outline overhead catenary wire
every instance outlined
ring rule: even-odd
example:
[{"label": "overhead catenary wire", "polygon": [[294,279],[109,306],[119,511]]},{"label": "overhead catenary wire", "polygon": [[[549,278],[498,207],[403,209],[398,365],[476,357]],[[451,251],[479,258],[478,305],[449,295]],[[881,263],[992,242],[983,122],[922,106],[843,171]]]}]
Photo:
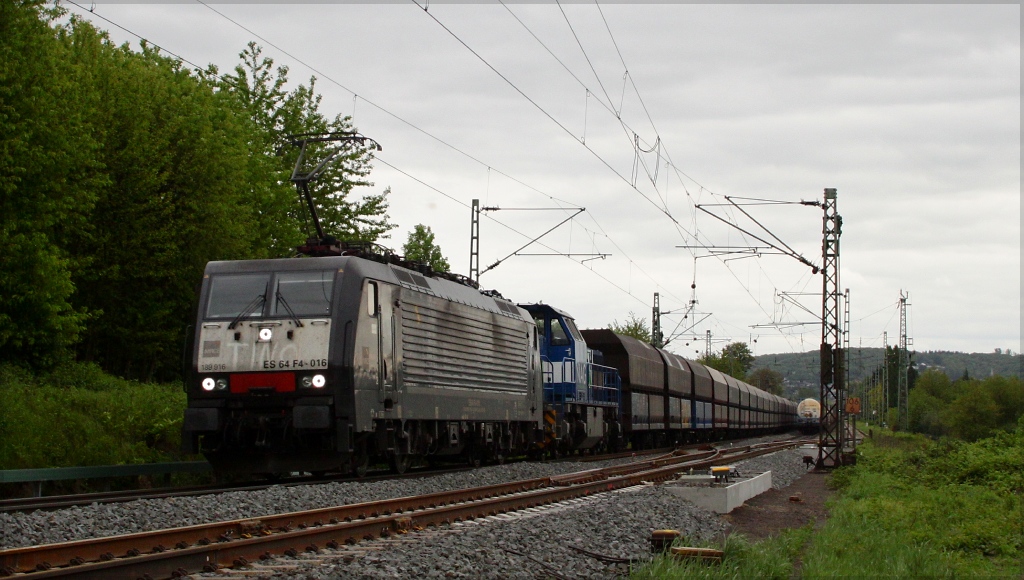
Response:
[{"label": "overhead catenary wire", "polygon": [[[354,91],[267,38],[201,0],[195,1],[266,44],[302,65],[329,82],[353,95],[353,111],[356,99],[361,99],[372,107],[473,161],[506,178],[557,203],[567,204],[571,203],[536,188],[509,174],[494,168],[477,157],[423,129]],[[175,53],[116,23],[109,19],[70,0],[66,0],[71,4],[86,12],[103,20],[148,44],[161,50],[182,62],[187,63],[200,73],[205,72],[202,67]],[[661,290],[665,291],[664,286],[635,262],[604,230],[589,211],[587,215],[592,219],[602,235],[624,256]],[[467,204],[417,179],[421,184],[468,208]],[[603,275],[598,276],[620,290],[622,288]],[[412,176],[389,163],[384,164],[412,178]],[[642,303],[647,304],[644,300],[631,294],[632,297]],[[223,75],[218,75],[222,80],[227,78]]]},{"label": "overhead catenary wire", "polygon": [[[523,26],[529,33],[568,73],[586,90],[589,95],[592,91],[578,78],[565,64],[528,26],[503,3],[503,5],[513,16],[519,24]],[[692,198],[684,180],[681,177],[685,177],[699,186],[701,191],[706,191],[713,196],[718,197],[715,193],[705,188],[698,182],[684,172],[682,172],[671,160],[671,158],[666,149],[666,164],[674,169],[676,173],[676,176],[683,188],[687,196],[696,207],[697,201]],[[627,74],[628,74],[628,68],[616,42],[602,10],[600,10],[600,6],[598,5],[598,9],[605,24],[607,30],[621,62]],[[730,273],[743,288],[755,303],[759,306],[766,316],[768,316],[768,314],[758,300],[753,295],[748,287],[742,283],[728,265],[728,260],[722,260],[723,264],[729,269]],[[613,113],[622,126],[628,130],[628,125],[621,117],[620,111],[616,111],[610,101],[610,97],[607,97],[610,103],[606,103],[600,99],[597,100],[611,113]],[[631,75],[629,75],[630,80],[633,85],[635,91],[638,99],[641,103],[647,116],[649,122],[654,126],[654,122],[640,94],[633,81]],[[701,244],[696,226],[696,221],[694,224],[693,233],[687,232],[687,234],[692,236],[695,242]],[[665,206],[665,213],[671,218],[671,213],[668,209],[667,202],[659,193],[659,197]],[[642,148],[640,147],[640,136],[633,132],[635,144],[633,145],[638,149]],[[640,158],[634,161],[644,164],[645,170],[650,177],[650,170],[646,167],[646,163]],[[583,48],[578,38],[573,30],[574,37],[586,57],[586,52]],[[656,144],[650,146],[650,150],[654,150],[655,146],[660,146],[660,137],[656,140]],[[597,75],[588,56],[587,60],[590,66],[596,77]],[[568,23],[568,19],[560,4],[559,7],[560,10]],[[758,267],[763,275],[767,277],[767,274],[759,264]],[[657,191],[656,178],[651,181],[653,182]],[[635,182],[630,184],[636,190]],[[681,224],[675,222],[678,228]],[[605,91],[606,97],[608,92]],[[707,249],[707,245],[703,246]],[[772,286],[776,286],[773,282]],[[656,127],[655,132],[657,133]]]},{"label": "overhead catenary wire", "polygon": [[[282,53],[298,62],[323,78],[357,97],[356,92],[292,54],[266,38],[217,10],[202,0],[195,0],[199,3]],[[363,101],[393,118],[446,146],[485,167],[490,171],[493,167],[483,161],[455,146],[391,112],[380,105],[363,97],[359,96]],[[499,170],[495,170],[495,172],[553,200],[570,205],[570,202],[556,198],[529,185]],[[437,20],[434,15],[423,9],[428,14],[458,40],[458,37]],[[664,290],[664,286],[659,283],[644,270],[645,275],[660,288]],[[515,87],[508,79],[491,66],[493,71],[511,85]],[[486,61],[459,39],[462,44],[481,60],[486,63]],[[548,114],[548,117],[568,133],[572,135],[567,129]],[[517,91],[530,101],[528,96],[516,87]],[[598,155],[598,158],[614,171],[612,167]],[[623,255],[627,255],[618,245],[613,243]],[[604,235],[608,237],[606,232],[598,225]],[[588,212],[591,218],[597,223],[596,219]],[[531,100],[533,104],[543,111],[536,103]]]},{"label": "overhead catenary wire", "polygon": [[[460,149],[411,123],[401,118],[373,102],[363,97],[358,96],[355,92],[342,85],[322,72],[304,62],[279,46],[268,40],[264,37],[257,34],[251,30],[204,3],[199,3],[232,22],[236,25],[264,41],[270,46],[302,64],[317,74],[346,91],[352,92],[354,104],[360,98],[375,108],[388,115],[398,120],[412,128],[422,133],[467,157],[489,168],[489,164],[484,163],[469,153]],[[658,281],[645,270],[632,258],[628,258],[628,254],[613,240],[595,219],[594,222],[599,231],[600,229],[600,234],[610,242],[622,255],[626,256],[630,264],[630,269],[635,268],[659,287],[664,288]],[[673,171],[680,183],[689,196],[689,194],[684,177],[697,185],[699,183],[684,172],[673,163],[666,148],[665,152],[666,164],[673,169]],[[569,203],[564,200],[561,200],[525,183],[518,179],[496,169],[496,173],[501,175],[523,186],[549,198],[556,202]],[[690,236],[699,243],[700,239],[696,230],[692,233],[681,226],[671,213],[666,204],[664,209],[660,208],[658,209],[671,218],[677,230],[682,230],[679,232]],[[174,56],[183,62],[185,62],[194,67],[200,72],[202,68],[184,58],[180,57],[172,52],[153,43],[150,44]],[[737,276],[735,272],[731,268],[727,267],[738,283],[750,294],[754,301],[760,305],[757,299],[751,294],[750,290]],[[620,51],[618,51],[619,57],[625,69],[625,62]],[[123,27],[119,26],[118,27],[135,36],[142,37],[137,35]],[[711,195],[718,195],[705,188],[701,187],[702,191],[706,191]],[[607,20],[605,19],[602,10],[602,18],[607,28],[608,25]],[[647,196],[638,190],[640,194],[653,203]],[[597,232],[591,232],[596,238]],[[97,15],[105,20],[110,21],[102,16]],[[629,75],[631,83],[633,75]],[[617,52],[619,47],[615,42]],[[594,216],[588,213],[593,220]],[[587,228],[582,224],[578,224],[582,227]],[[464,201],[458,203],[465,205]],[[619,178],[624,178],[620,173]],[[648,111],[648,117],[650,120],[650,115]],[[602,102],[600,98],[597,102]],[[591,152],[597,154],[592,149]],[[674,299],[685,302],[677,298]],[[659,205],[654,204],[656,208]],[[612,37],[613,42],[614,44],[614,37]],[[601,155],[597,155],[599,159]],[[635,88],[635,83],[632,83]],[[76,6],[82,7],[76,4]],[[638,92],[637,96],[640,96]]]},{"label": "overhead catenary wire", "polygon": [[[667,207],[662,207],[657,204],[614,168],[599,154],[595,150],[584,143],[561,123],[516,85],[471,47],[448,27],[438,19],[435,15],[424,8],[423,12],[428,16],[479,60],[522,96],[563,131],[586,148],[591,154],[598,158],[601,162],[649,203],[654,206],[671,220],[678,231],[684,232],[698,243],[701,243],[697,236],[687,231]],[[736,280],[764,313],[768,315],[764,308],[745,285],[738,278],[732,270],[727,268]],[[634,262],[630,261],[631,267]]]}]

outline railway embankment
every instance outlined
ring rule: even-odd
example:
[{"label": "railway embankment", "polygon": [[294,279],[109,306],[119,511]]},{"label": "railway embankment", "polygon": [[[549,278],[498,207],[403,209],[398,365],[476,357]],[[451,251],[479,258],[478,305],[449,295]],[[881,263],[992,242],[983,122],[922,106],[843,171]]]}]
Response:
[{"label": "railway embankment", "polygon": [[765,493],[729,516],[734,532],[726,541],[691,538],[690,542],[724,550],[723,564],[714,567],[662,557],[634,573],[634,577],[649,579],[685,577],[718,578],[755,577],[792,578],[806,577],[927,578],[1019,578],[1022,570],[1022,492],[1024,488],[1024,424],[1012,432],[1005,432],[971,443],[950,439],[935,441],[918,435],[876,433],[859,447],[857,466],[844,467],[826,476],[810,475],[782,493]]}]

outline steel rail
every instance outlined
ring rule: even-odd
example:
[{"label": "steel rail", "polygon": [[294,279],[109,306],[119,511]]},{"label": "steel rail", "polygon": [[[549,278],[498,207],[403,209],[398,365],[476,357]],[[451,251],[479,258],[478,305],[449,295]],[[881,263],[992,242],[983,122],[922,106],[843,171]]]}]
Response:
[{"label": "steel rail", "polygon": [[271,481],[256,482],[250,481],[172,488],[165,487],[146,490],[131,490],[23,498],[0,499],[0,512],[24,512],[42,509],[47,510],[99,503],[119,503],[144,499],[157,499],[209,495],[217,493],[255,491],[266,489],[273,486],[286,486],[309,485],[334,482],[355,482],[362,483],[398,479],[413,479],[433,476],[445,473],[456,473],[469,470],[473,468],[460,466],[440,468],[414,468],[401,475],[392,473],[372,472],[369,476],[359,477],[350,475],[304,476]]},{"label": "steel rail", "polygon": [[30,578],[107,578],[114,574],[120,577],[173,577],[201,570],[212,571],[225,566],[243,566],[250,561],[268,558],[274,553],[296,555],[299,549],[315,552],[322,546],[335,547],[413,530],[513,511],[671,478],[681,470],[720,464],[774,452],[800,443],[791,441],[773,446],[748,447],[639,462],[630,473],[622,473],[621,467],[583,472],[576,477],[544,478],[410,497],[188,527],[0,551],[0,573]]}]

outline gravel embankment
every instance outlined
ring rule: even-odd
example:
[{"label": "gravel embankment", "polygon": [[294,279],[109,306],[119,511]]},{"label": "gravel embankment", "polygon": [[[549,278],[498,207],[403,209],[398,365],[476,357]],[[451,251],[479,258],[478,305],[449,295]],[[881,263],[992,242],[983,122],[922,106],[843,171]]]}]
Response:
[{"label": "gravel embankment", "polygon": [[421,478],[378,481],[370,483],[350,482],[292,486],[273,486],[263,490],[230,492],[202,496],[136,500],[122,503],[94,504],[58,510],[0,514],[0,548],[6,548],[68,541],[269,515],[400,497],[422,495],[448,490],[483,486],[548,476],[595,468],[605,462],[587,463],[568,462],[550,463],[521,462],[500,466],[487,467],[471,471]]},{"label": "gravel embankment", "polygon": [[[716,516],[653,487],[588,498],[570,507],[544,509],[527,517],[515,516],[503,521],[471,522],[445,533],[408,534],[399,545],[366,553],[349,564],[333,559],[298,575],[327,578],[399,576],[412,577],[501,577],[526,578],[563,575],[582,577],[614,576],[614,569],[569,547],[573,546],[612,557],[646,558],[651,529],[675,528],[696,539],[720,533],[724,527]],[[610,462],[568,463],[518,463],[432,477],[367,483],[349,482],[287,487],[275,486],[261,491],[231,492],[207,496],[146,500],[106,505],[98,504],[49,512],[22,514],[0,514],[0,548],[59,542],[310,509],[542,477],[600,467]],[[772,469],[774,487],[784,487],[803,474],[802,450],[792,450],[754,459],[738,465],[744,475]]]},{"label": "gravel embankment", "polygon": [[[628,574],[628,565],[606,564],[592,554],[643,562],[650,558],[650,535],[655,529],[676,529],[693,542],[723,534],[726,525],[718,515],[687,502],[657,486],[647,486],[594,497],[525,516],[511,515],[447,527],[438,531],[373,542],[364,553],[326,550],[321,555],[276,559],[272,563],[299,565],[293,572],[276,571],[275,578],[314,578],[318,579],[379,578],[612,578]],[[773,488],[786,487],[805,473],[802,457],[807,451],[796,449],[760,457],[736,464],[742,475],[750,475],[769,470],[773,471]],[[313,562],[303,562],[303,558],[314,558]]]},{"label": "gravel embankment", "polygon": [[726,527],[716,515],[685,502],[657,485],[602,495],[526,516],[513,516],[505,522],[495,518],[451,527],[423,538],[394,542],[383,549],[367,553],[349,563],[332,558],[297,570],[289,576],[321,579],[360,578],[608,578],[628,572],[628,566],[608,564],[574,547],[603,556],[641,561],[650,557],[649,537],[654,529],[675,529],[694,541],[719,535]]}]

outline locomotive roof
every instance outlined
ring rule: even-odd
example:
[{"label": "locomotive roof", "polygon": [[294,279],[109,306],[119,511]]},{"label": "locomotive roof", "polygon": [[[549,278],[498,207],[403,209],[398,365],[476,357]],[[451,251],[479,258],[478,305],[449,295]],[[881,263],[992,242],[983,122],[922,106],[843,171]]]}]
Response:
[{"label": "locomotive roof", "polygon": [[535,304],[518,304],[516,305],[532,313],[535,311],[545,311],[549,313],[552,312],[564,318],[572,319],[575,320],[573,316],[565,311],[553,306],[541,303]]},{"label": "locomotive roof", "polygon": [[503,315],[529,321],[529,316],[499,294],[482,291],[467,285],[445,279],[424,276],[419,272],[394,264],[387,264],[357,256],[324,256],[316,257],[285,258],[208,262],[205,275],[273,271],[329,270],[351,271],[363,276],[368,276],[451,301],[472,306]]}]

